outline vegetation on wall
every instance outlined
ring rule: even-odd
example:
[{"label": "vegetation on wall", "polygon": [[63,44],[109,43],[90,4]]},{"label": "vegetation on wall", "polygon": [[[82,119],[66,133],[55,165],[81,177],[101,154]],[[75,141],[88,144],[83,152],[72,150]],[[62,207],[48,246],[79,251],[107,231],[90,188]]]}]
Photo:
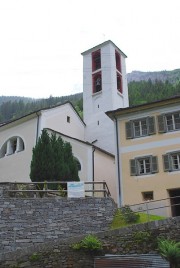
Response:
[{"label": "vegetation on wall", "polygon": [[33,182],[40,182],[51,181],[49,182],[58,181],[79,181],[77,165],[76,161],[73,156],[71,144],[67,142],[64,142],[60,136],[58,138],[54,133],[50,136],[46,130],[43,130],[41,136],[40,136],[36,145],[33,149],[33,152],[31,164],[30,177]]},{"label": "vegetation on wall", "polygon": [[[137,220],[134,222],[127,222],[127,221],[122,213],[122,210],[118,208],[115,214],[111,225],[111,229],[115,229],[125,227],[133,224],[140,223],[144,223],[149,221],[153,221],[165,219],[165,217],[154,215],[143,213],[133,213],[136,215],[138,215]],[[129,219],[131,219],[132,215],[131,211],[130,211],[129,215],[127,210],[127,216],[125,216]],[[134,219],[134,216],[133,217]]]},{"label": "vegetation on wall", "polygon": [[170,263],[170,268],[176,268],[180,267],[180,242],[172,241],[174,240],[163,239],[159,239],[158,246],[158,250],[161,256],[165,259]]},{"label": "vegetation on wall", "polygon": [[103,246],[101,241],[94,235],[90,234],[91,235],[88,235],[83,239],[79,242],[78,243],[74,243],[71,247],[76,250],[84,249],[85,250],[94,251],[101,250]]}]

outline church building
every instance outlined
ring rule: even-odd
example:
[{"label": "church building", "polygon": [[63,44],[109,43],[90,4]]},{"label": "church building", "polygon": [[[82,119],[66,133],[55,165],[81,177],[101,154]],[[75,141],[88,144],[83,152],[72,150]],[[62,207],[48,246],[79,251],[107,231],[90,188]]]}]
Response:
[{"label": "church building", "polygon": [[55,133],[60,136],[66,141],[71,143],[73,154],[78,163],[79,173],[79,177],[81,181],[87,182],[106,181],[112,196],[117,203],[115,156],[116,151],[115,142],[114,123],[104,112],[115,110],[119,108],[125,108],[129,106],[128,93],[125,62],[126,56],[113,42],[109,40],[82,53],[83,59],[83,110],[84,118],[82,120],[71,103],[67,102],[62,104],[45,109],[45,108],[34,112],[15,120],[5,123],[0,126],[0,182],[30,182],[30,165],[32,157],[32,150],[36,143],[43,129],[47,129],[48,133]]}]

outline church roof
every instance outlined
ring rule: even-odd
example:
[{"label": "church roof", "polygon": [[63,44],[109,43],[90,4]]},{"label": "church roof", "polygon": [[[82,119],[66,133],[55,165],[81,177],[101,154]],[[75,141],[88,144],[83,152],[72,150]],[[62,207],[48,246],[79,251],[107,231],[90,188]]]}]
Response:
[{"label": "church roof", "polygon": [[79,142],[93,147],[94,148],[112,157],[115,157],[114,154],[110,153],[107,151],[97,146],[92,143],[78,139],[71,136],[69,136],[65,134],[49,128],[44,128],[47,130],[57,133],[61,136],[67,137],[68,138]]},{"label": "church roof", "polygon": [[172,97],[155,101],[149,103],[141,104],[139,105],[122,108],[116,109],[117,110],[108,111],[107,110],[106,115],[110,117],[112,119],[114,119],[114,117],[119,116],[126,114],[135,112],[136,111],[141,111],[154,108],[157,108],[173,104],[180,103],[180,95],[177,95]]},{"label": "church roof", "polygon": [[108,44],[112,44],[126,59],[128,57],[121,51],[123,50],[120,50],[111,40],[107,40],[109,41],[106,41],[96,46],[81,53],[81,55],[85,55],[90,53],[101,48],[102,47]]},{"label": "church roof", "polygon": [[64,105],[69,104],[77,115],[82,123],[85,125],[86,125],[85,123],[79,115],[72,103],[70,101],[66,101],[66,102],[56,105],[49,107],[42,108],[38,110],[32,112],[16,119],[5,122],[0,124],[0,127],[4,126],[17,121],[22,120],[26,121],[27,120],[31,118],[33,118],[40,114],[41,114],[42,111],[53,109]]}]

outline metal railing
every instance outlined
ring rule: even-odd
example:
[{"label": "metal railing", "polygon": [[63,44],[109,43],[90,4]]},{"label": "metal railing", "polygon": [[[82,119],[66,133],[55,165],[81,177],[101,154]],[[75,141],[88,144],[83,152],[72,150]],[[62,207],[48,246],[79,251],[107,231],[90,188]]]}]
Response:
[{"label": "metal railing", "polygon": [[[66,181],[56,181],[48,182],[50,181],[46,181],[42,182],[18,182],[10,183],[12,189],[8,189],[7,192],[12,194],[21,193],[25,195],[26,194],[30,193],[34,193],[34,197],[36,197],[40,195],[51,194],[58,196],[67,196],[68,190],[67,191],[67,186],[68,182]],[[107,183],[104,181],[100,181],[98,182],[84,182],[85,192],[85,196],[102,197],[107,197],[111,196]],[[55,185],[55,187],[50,187],[50,185]],[[55,188],[56,189],[51,189],[51,188]]]},{"label": "metal railing", "polygon": [[132,210],[137,213],[146,213],[149,221],[150,215],[150,214],[155,215],[167,217],[178,216],[180,216],[180,196],[173,196],[175,197],[170,197],[162,199],[154,200],[148,200],[141,203],[130,205],[129,205]]}]

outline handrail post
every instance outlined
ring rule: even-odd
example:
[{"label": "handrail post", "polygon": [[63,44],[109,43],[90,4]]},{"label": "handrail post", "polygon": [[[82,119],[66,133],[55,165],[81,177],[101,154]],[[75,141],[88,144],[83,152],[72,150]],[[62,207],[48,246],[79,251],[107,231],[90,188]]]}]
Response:
[{"label": "handrail post", "polygon": [[148,201],[146,201],[146,207],[147,213],[148,223],[150,221],[149,210],[148,205]]},{"label": "handrail post", "polygon": [[104,193],[104,197],[106,197],[106,192],[105,185],[105,181],[103,181],[103,187]]}]

